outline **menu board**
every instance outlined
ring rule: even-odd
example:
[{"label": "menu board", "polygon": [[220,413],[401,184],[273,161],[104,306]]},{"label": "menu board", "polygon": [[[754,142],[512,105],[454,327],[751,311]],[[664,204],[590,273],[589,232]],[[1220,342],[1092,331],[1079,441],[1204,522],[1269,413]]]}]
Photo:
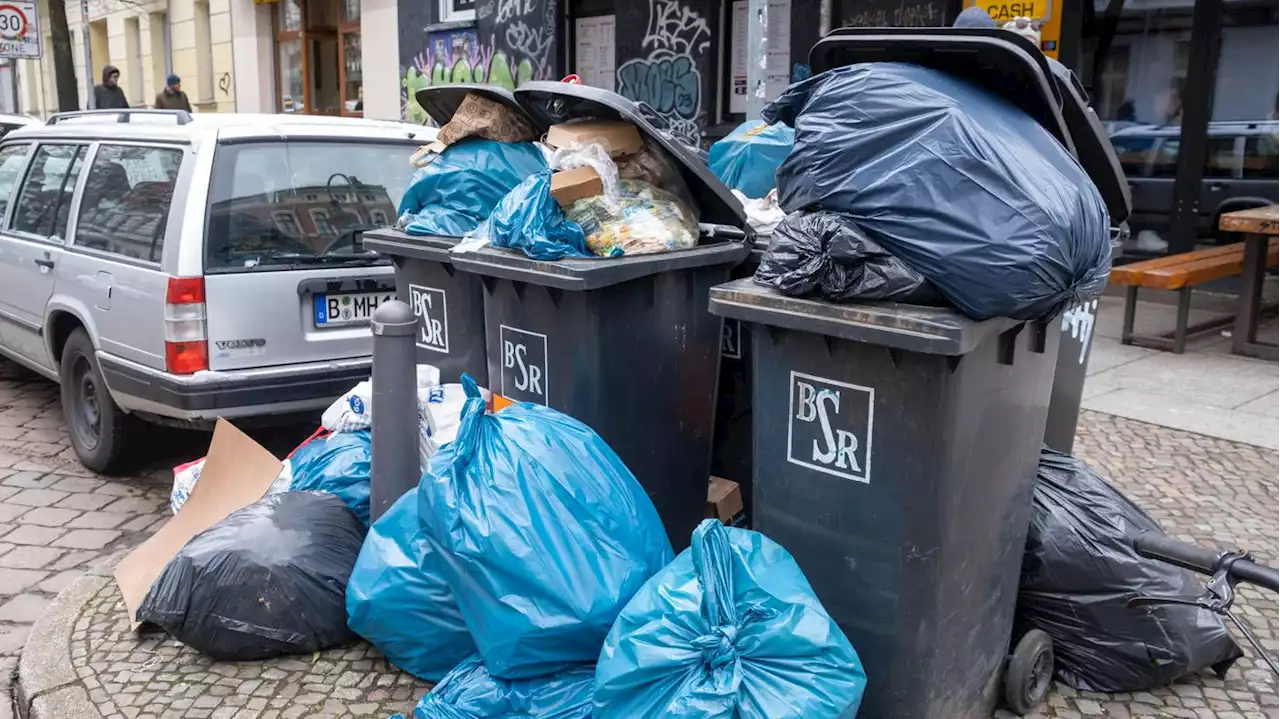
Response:
[{"label": "menu board", "polygon": [[575,23],[575,72],[579,77],[583,84],[611,91],[615,91],[615,15],[578,18]]}]

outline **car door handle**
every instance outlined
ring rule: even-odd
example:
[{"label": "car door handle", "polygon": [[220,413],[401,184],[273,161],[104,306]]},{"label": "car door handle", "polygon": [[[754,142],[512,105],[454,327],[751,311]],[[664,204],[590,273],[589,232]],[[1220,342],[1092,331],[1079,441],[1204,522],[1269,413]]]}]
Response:
[{"label": "car door handle", "polygon": [[54,268],[55,264],[54,260],[48,259],[43,259],[37,258],[33,260],[35,264],[44,269],[49,270]]},{"label": "car door handle", "polygon": [[1207,186],[1210,191],[1219,192],[1225,190],[1225,185],[1218,183],[1212,183]]}]

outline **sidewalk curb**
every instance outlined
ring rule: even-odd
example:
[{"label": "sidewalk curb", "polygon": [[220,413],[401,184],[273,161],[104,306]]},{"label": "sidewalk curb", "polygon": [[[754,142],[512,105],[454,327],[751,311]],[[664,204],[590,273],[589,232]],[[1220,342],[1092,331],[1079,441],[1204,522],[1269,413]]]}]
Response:
[{"label": "sidewalk curb", "polygon": [[102,716],[91,701],[73,666],[71,658],[71,637],[82,608],[108,584],[112,582],[112,569],[126,552],[119,552],[87,571],[85,575],[56,596],[48,610],[34,626],[20,655],[15,691],[15,706],[19,719],[88,719]]}]

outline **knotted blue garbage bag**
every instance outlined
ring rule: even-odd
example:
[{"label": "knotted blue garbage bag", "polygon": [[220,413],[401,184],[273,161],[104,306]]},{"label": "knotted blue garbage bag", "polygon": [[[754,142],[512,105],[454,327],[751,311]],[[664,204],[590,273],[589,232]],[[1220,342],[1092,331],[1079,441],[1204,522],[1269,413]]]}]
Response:
[{"label": "knotted blue garbage bag", "polygon": [[420,700],[414,711],[414,719],[590,719],[592,708],[592,691],[595,673],[593,664],[583,665],[547,676],[518,680],[504,680],[491,677],[479,656],[472,656],[461,663]]},{"label": "knotted blue garbage bag", "polygon": [[1072,155],[1038,122],[1005,100],[977,86],[938,70],[900,63],[867,63],[831,70],[794,85],[763,111],[766,121],[781,121],[796,128],[795,146],[777,171],[779,205],[787,212],[818,209],[846,213],[883,248],[929,280],[951,302],[975,320],[1001,316],[1027,320],[1049,320],[1103,291],[1109,277],[1111,248],[1108,212],[1096,187]]},{"label": "knotted blue garbage bag", "polygon": [[775,188],[775,172],[790,152],[795,141],[795,130],[783,123],[767,124],[760,121],[749,121],[740,125],[731,133],[711,146],[708,156],[709,167],[728,187],[739,191],[749,198],[756,199],[762,198]]},{"label": "knotted blue garbage bag", "polygon": [[347,585],[346,601],[347,623],[350,629],[374,645],[395,666],[426,681],[437,682],[463,659],[475,653],[475,646],[459,612],[451,590],[440,573],[428,544],[421,535],[416,491],[411,490],[394,503],[372,526],[363,544]]},{"label": "knotted blue garbage bag", "polygon": [[369,429],[351,432],[339,432],[310,440],[298,448],[290,458],[293,474],[290,490],[295,491],[320,491],[337,495],[367,528],[370,520],[371,464],[371,439]]},{"label": "knotted blue garbage bag", "polygon": [[429,462],[418,487],[420,522],[488,670],[497,678],[518,679],[550,674],[597,658],[603,640],[621,609],[646,580],[669,562],[673,554],[664,527],[647,494],[611,448],[591,428],[549,407],[523,403],[489,415],[474,379],[464,374],[461,381],[468,397],[455,441],[443,447]]},{"label": "knotted blue garbage bag", "polygon": [[405,232],[412,235],[460,237],[476,229],[489,215],[505,195],[530,176],[548,168],[546,158],[533,142],[503,143],[485,139],[470,138],[451,145],[416,173],[412,183],[402,197],[398,212]]},{"label": "knotted blue garbage bag", "polygon": [[622,612],[606,639],[597,666],[593,719],[630,719],[636,717],[663,717],[667,719],[853,719],[859,707],[867,679],[854,648],[820,603],[790,553],[758,532],[726,527],[715,520],[706,520],[693,532],[692,545],[641,589]]},{"label": "knotted blue garbage bag", "polygon": [[489,216],[474,232],[475,239],[483,239],[493,246],[520,250],[530,258],[543,261],[553,261],[571,257],[591,257],[582,228],[576,223],[567,219],[559,204],[551,197],[551,171],[547,170],[530,176],[505,196]]}]

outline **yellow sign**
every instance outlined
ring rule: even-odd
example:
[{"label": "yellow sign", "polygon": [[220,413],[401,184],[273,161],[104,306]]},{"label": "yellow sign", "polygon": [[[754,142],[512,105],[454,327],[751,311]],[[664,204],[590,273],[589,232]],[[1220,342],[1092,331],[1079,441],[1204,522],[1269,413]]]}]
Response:
[{"label": "yellow sign", "polygon": [[1060,48],[1061,22],[1060,13],[1049,0],[973,0],[969,5],[982,8],[1001,26],[1018,17],[1028,18],[1037,25],[1041,38],[1041,48],[1046,56],[1057,59]]}]

